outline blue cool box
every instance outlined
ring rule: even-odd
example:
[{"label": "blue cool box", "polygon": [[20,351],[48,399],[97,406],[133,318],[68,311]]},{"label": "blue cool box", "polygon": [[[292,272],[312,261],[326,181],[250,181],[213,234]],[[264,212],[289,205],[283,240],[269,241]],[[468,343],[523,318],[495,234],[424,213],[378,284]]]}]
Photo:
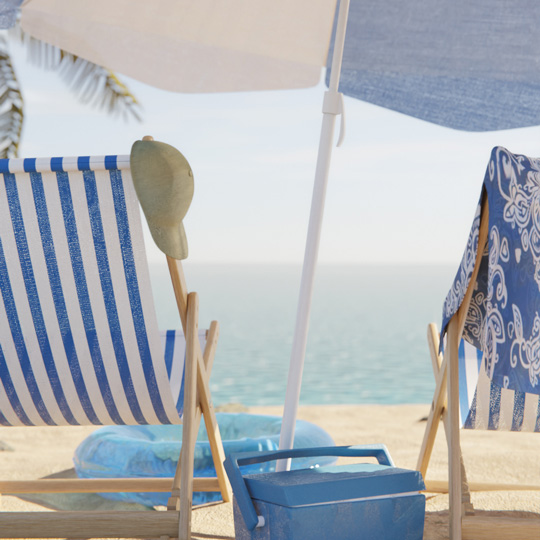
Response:
[{"label": "blue cool box", "polygon": [[[289,451],[257,452],[233,454],[224,462],[234,491],[234,513],[236,540],[315,540],[334,539],[345,540],[419,540],[423,538],[425,511],[425,497],[418,492],[425,488],[420,472],[395,468],[384,445],[297,449]],[[376,457],[379,464],[363,463],[348,465],[330,466],[282,472],[241,475],[240,466],[291,457],[304,457],[309,456],[325,456]]]}]

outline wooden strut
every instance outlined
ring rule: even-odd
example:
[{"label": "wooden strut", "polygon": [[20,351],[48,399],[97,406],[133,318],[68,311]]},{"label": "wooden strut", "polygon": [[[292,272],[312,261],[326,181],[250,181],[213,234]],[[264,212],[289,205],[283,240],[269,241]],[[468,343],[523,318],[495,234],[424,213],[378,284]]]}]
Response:
[{"label": "wooden strut", "polygon": [[[470,492],[485,492],[508,491],[540,491],[540,484],[508,484],[484,482],[468,482],[468,488]],[[430,493],[448,493],[448,480],[425,480],[426,489],[423,491]]]},{"label": "wooden strut", "polygon": [[[194,345],[197,364],[197,382],[198,402],[204,419],[221,493],[224,501],[229,503],[232,499],[232,491],[226,474],[223,465],[225,458],[222,442],[209,389],[209,377],[204,365],[200,345],[198,339]],[[184,328],[187,303],[187,289],[183,269],[180,261],[167,256],[167,260],[182,324]],[[197,428],[200,421],[200,413],[195,416],[195,424]],[[215,342],[210,345],[215,348]],[[217,339],[217,333],[214,338]]]},{"label": "wooden strut", "polygon": [[447,349],[444,356],[448,358],[447,390],[448,394],[448,430],[447,435],[449,462],[449,497],[450,513],[449,530],[450,540],[462,540],[462,468],[459,425],[459,345],[465,324],[466,318],[479,272],[481,260],[488,240],[489,220],[489,209],[486,195],[482,202],[477,250],[474,268],[464,298],[457,312],[449,322],[447,337]]},{"label": "wooden strut", "polygon": [[[122,492],[171,492],[171,478],[121,478],[99,479],[66,479],[46,478],[37,480],[24,480],[0,481],[0,493],[10,495],[40,493],[79,493]],[[219,491],[219,484],[216,478],[194,478],[194,491],[202,491],[206,492]]]},{"label": "wooden strut", "polygon": [[463,300],[457,312],[449,322],[447,338],[448,344],[446,355],[448,354],[448,420],[449,430],[447,436],[449,454],[449,491],[450,521],[449,526],[450,540],[462,540],[462,518],[463,514],[462,501],[462,491],[461,456],[459,414],[459,344],[464,329],[466,318],[476,283],[484,251],[488,241],[489,223],[489,209],[486,196],[484,196],[481,209],[481,216],[475,263],[472,275]]},{"label": "wooden strut", "polygon": [[[215,356],[215,352],[219,335],[219,325],[216,321],[212,321],[207,332],[205,349],[203,355],[203,361],[209,378],[212,369]],[[169,491],[171,491],[167,506],[167,510],[179,510],[180,506],[180,489],[181,467],[181,454],[180,454],[172,486],[169,483]],[[201,478],[194,478],[194,491],[221,491],[218,478],[208,478],[211,482],[212,489],[203,490],[198,487],[205,484],[200,482]],[[194,421],[194,425],[198,427],[200,423],[202,411],[199,401],[197,405]]]},{"label": "wooden strut", "polygon": [[[168,509],[180,511],[179,532],[179,539],[191,540],[191,516],[193,485],[193,462],[196,439],[202,413],[204,419],[219,486],[224,502],[232,500],[232,491],[223,464],[225,457],[218,425],[209,390],[209,379],[198,338],[198,298],[196,293],[187,294],[187,288],[183,269],[180,261],[167,256],[167,260],[179,313],[186,338],[186,383],[188,379],[187,366],[192,364],[188,359],[195,360],[192,378],[190,373],[190,390],[194,396],[188,400],[187,389],[185,389],[185,403],[194,407],[192,411],[184,410],[184,423],[181,453],[172,487],[173,491],[168,504]],[[214,338],[217,339],[217,331]],[[186,419],[192,419],[187,423]]]},{"label": "wooden strut", "polygon": [[158,538],[163,537],[178,538],[179,513],[163,511],[159,512],[137,511],[99,512],[93,511],[83,512],[64,511],[52,512],[42,511],[40,512],[0,512],[0,532],[2,538],[18,539],[25,538],[61,538],[78,539],[101,538]]},{"label": "wooden strut", "polygon": [[513,540],[538,540],[540,537],[540,519],[530,519],[506,517],[468,516],[463,516],[463,540],[492,540],[496,539]]},{"label": "wooden strut", "polygon": [[[459,409],[453,406],[457,403],[454,395],[450,399],[450,408],[447,402],[447,396],[451,395],[449,388],[455,389],[455,379],[458,367],[457,356],[459,343],[478,274],[481,260],[487,242],[489,221],[487,201],[482,202],[480,227],[475,264],[466,293],[460,307],[448,325],[447,347],[442,361],[439,354],[439,340],[435,325],[428,327],[428,340],[433,369],[436,381],[436,388],[422,443],[417,465],[417,468],[425,479],[440,420],[442,418],[449,447],[449,475],[448,488],[450,499],[451,516],[450,523],[450,537],[454,540],[461,540],[461,519],[462,511],[468,515],[474,512],[470,499],[470,493],[459,443]],[[459,338],[455,340],[456,324],[460,327]],[[457,523],[458,519],[455,514],[459,514],[459,527]],[[455,506],[459,506],[459,512],[455,511]],[[457,536],[452,536],[455,529]]]},{"label": "wooden strut", "polygon": [[[426,485],[426,491],[448,493],[448,481],[436,482],[427,480],[426,478],[428,465],[432,452],[439,423],[439,418],[442,418],[446,436],[448,439],[449,427],[447,410],[446,389],[446,377],[443,382],[442,365],[443,361],[442,356],[439,352],[439,335],[436,325],[432,323],[428,327],[428,342],[434,375],[437,382],[438,391],[442,396],[442,408],[440,413],[440,417],[436,415],[436,409],[432,405],[432,410],[429,416],[417,464],[417,468],[421,473]],[[471,503],[470,492],[474,490],[468,483],[462,455],[460,449],[460,463],[462,478],[462,503],[466,514],[474,514],[474,509]]]}]

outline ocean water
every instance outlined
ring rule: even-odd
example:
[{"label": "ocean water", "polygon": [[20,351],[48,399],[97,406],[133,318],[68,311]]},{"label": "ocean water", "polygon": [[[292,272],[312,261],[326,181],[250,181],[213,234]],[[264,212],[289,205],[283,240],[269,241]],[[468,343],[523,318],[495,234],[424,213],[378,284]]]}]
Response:
[{"label": "ocean water", "polygon": [[[379,404],[430,403],[433,395],[434,381],[426,338],[427,324],[434,321],[440,326],[442,304],[456,271],[456,267],[434,266],[321,266],[317,269],[300,404]],[[205,328],[214,319],[220,322],[220,336],[211,381],[214,405],[236,402],[248,405],[282,405],[284,401],[300,281],[301,267],[277,266],[190,265],[186,261],[184,269],[189,290],[198,292],[200,301],[200,328]],[[161,329],[176,328],[180,325],[166,266],[151,266],[152,287],[158,310],[158,322]]]}]

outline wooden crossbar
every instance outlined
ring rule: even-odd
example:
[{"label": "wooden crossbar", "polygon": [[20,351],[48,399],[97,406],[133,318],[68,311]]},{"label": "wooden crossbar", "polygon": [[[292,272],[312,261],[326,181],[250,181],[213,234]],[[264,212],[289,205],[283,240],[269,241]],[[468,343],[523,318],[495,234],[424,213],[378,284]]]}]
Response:
[{"label": "wooden crossbar", "polygon": [[463,540],[492,540],[495,538],[500,538],[506,540],[538,540],[540,537],[540,519],[532,518],[518,518],[494,516],[464,516],[462,520],[462,536]]},{"label": "wooden crossbar", "polygon": [[[109,479],[52,479],[0,481],[0,493],[12,495],[17,494],[44,493],[66,493],[147,492],[170,492],[172,487],[172,478],[114,478]],[[206,492],[219,491],[219,484],[217,478],[195,478],[193,484],[193,491],[200,492]]]},{"label": "wooden crossbar", "polygon": [[[481,492],[504,491],[536,491],[540,490],[540,484],[508,484],[484,482],[468,482],[468,488],[470,492]],[[424,481],[426,487],[425,492],[434,493],[448,493],[448,480],[430,480],[428,479]]]},{"label": "wooden crossbar", "polygon": [[3,538],[19,539],[24,538],[61,538],[78,539],[101,538],[140,538],[151,539],[165,537],[178,538],[179,518],[178,512],[129,511],[115,512],[73,512],[69,511],[45,512],[0,512],[0,529]]}]

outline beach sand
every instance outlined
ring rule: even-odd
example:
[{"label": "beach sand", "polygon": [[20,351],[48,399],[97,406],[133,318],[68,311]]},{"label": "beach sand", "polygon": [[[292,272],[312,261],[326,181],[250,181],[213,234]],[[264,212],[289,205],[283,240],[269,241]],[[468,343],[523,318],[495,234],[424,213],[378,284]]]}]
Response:
[{"label": "beach sand", "polygon": [[[397,466],[414,469],[425,427],[424,419],[429,411],[429,405],[374,406],[337,405],[299,407],[299,418],[315,423],[329,432],[337,445],[385,443]],[[463,455],[470,482],[481,481],[512,483],[540,484],[540,436],[536,434],[525,434],[461,431]],[[0,474],[2,479],[35,479],[71,469],[73,452],[79,443],[95,428],[87,427],[64,428],[0,428],[0,440],[9,446],[8,450],[0,452]],[[540,492],[507,492],[473,493],[471,498],[479,514],[500,513],[513,517],[526,517],[540,521]],[[96,495],[82,495],[30,496],[32,501],[6,495],[0,498],[0,511],[46,510],[52,507],[66,509],[110,509],[111,505],[120,506]],[[234,527],[231,504],[219,504],[193,509],[193,537],[203,539],[234,539]],[[425,540],[443,540],[448,538],[448,496],[427,494]],[[446,444],[443,428],[441,424],[427,476],[428,479],[445,479],[447,467]],[[282,415],[282,407],[251,407],[249,413]]]}]

